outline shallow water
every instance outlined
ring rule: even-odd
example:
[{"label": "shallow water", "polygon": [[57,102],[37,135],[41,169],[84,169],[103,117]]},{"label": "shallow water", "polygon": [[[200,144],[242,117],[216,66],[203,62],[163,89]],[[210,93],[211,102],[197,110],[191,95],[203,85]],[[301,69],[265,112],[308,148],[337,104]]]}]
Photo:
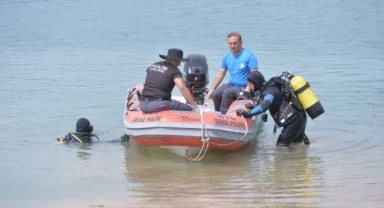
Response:
[{"label": "shallow water", "polygon": [[[0,119],[0,130],[2,137],[0,148],[0,207],[125,207],[173,205],[240,207],[246,206],[317,207],[384,207],[384,160],[382,139],[384,120],[382,115],[384,88],[384,27],[383,2],[375,0],[346,2],[342,0],[314,2],[298,1],[292,2],[268,1],[222,1],[213,3],[204,1],[178,2],[167,0],[161,2],[82,0],[60,1],[40,0],[2,0],[0,4]],[[291,149],[276,148],[275,143],[277,136],[272,134],[273,121],[265,123],[257,140],[240,150],[232,153],[216,151],[209,152],[201,162],[195,163],[160,149],[139,147],[132,141],[125,143],[107,142],[123,134],[123,109],[127,88],[144,81],[145,69],[171,47],[183,48],[185,54],[200,53],[207,57],[210,70],[210,86],[218,69],[223,55],[227,52],[226,35],[234,30],[242,34],[245,47],[254,51],[258,57],[260,70],[268,77],[275,76],[286,70],[306,77],[325,109],[325,114],[314,120],[308,120],[307,132],[312,145],[293,145]],[[102,142],[83,146],[55,144],[55,139],[66,132],[73,131],[76,120],[86,116],[93,124]]]}]

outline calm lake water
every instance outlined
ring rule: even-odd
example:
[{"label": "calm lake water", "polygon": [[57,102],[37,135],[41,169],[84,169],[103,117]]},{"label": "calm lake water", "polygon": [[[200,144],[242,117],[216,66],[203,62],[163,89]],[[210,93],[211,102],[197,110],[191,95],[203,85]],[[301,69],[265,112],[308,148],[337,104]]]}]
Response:
[{"label": "calm lake water", "polygon": [[[259,207],[384,207],[384,142],[383,138],[384,52],[384,2],[377,0],[329,0],[309,2],[302,0],[284,2],[275,0],[206,1],[200,0],[191,1],[85,0],[1,0],[0,5],[0,130],[2,142],[0,146],[0,207],[136,207],[140,206]],[[223,56],[228,50],[225,36],[232,31],[238,31],[243,35],[244,46],[257,54],[260,70],[268,77],[279,75],[283,71],[288,70],[307,79],[327,112],[316,119],[308,121],[307,130],[312,145],[293,145],[290,150],[275,147],[277,136],[272,134],[273,122],[269,118],[257,139],[243,149],[231,153],[216,151],[209,152],[201,162],[192,162],[161,149],[140,147],[132,141],[126,143],[108,142],[123,135],[123,109],[127,88],[144,81],[146,68],[172,47],[182,48],[185,54],[197,53],[205,55],[208,60],[211,84],[219,68]],[[88,145],[60,145],[55,143],[56,137],[74,130],[76,119],[87,116],[102,141]]]}]

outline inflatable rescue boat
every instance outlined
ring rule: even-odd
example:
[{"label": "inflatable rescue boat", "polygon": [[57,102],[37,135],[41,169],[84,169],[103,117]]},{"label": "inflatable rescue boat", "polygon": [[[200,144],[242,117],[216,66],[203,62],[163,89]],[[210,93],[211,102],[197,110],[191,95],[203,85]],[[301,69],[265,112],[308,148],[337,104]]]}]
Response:
[{"label": "inflatable rescue boat", "polygon": [[[184,78],[186,85],[190,90],[199,107],[193,111],[189,111],[169,110],[144,114],[139,107],[139,96],[144,86],[140,84],[134,86],[128,90],[127,97],[124,109],[124,133],[139,145],[144,146],[158,146],[184,156],[191,160],[197,161],[202,159],[207,150],[214,149],[229,151],[233,151],[239,149],[255,138],[259,128],[260,120],[260,116],[255,116],[251,118],[245,118],[236,115],[236,110],[241,109],[247,110],[245,106],[248,103],[255,104],[255,101],[249,99],[243,100],[237,100],[232,103],[227,113],[223,115],[219,112],[215,111],[211,100],[205,103],[206,86],[208,83],[208,71],[206,63],[200,63],[195,59],[206,61],[205,56],[194,54],[186,57],[191,61],[186,63],[184,69],[185,73]],[[172,96],[172,98],[183,102],[186,100],[181,96]],[[190,63],[195,63],[192,67]]]}]

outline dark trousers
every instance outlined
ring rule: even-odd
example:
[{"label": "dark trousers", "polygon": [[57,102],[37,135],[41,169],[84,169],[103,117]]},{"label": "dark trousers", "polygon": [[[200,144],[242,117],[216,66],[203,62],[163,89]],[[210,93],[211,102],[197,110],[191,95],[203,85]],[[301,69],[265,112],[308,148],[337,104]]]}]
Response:
[{"label": "dark trousers", "polygon": [[150,113],[162,111],[167,110],[178,110],[191,111],[193,110],[191,106],[187,104],[174,100],[159,100],[151,101],[145,100],[147,101],[139,101],[139,106],[140,110],[144,113]]},{"label": "dark trousers", "polygon": [[233,102],[239,98],[240,94],[243,90],[243,88],[241,87],[230,87],[232,88],[227,88],[224,92],[222,96],[222,101],[220,106],[220,110],[221,114],[225,115],[227,112],[230,106]]},{"label": "dark trousers", "polygon": [[306,124],[306,115],[305,111],[301,111],[296,119],[294,120],[290,123],[283,127],[281,134],[279,136],[277,143],[278,145],[287,146],[292,142],[301,142],[308,137],[306,136],[305,132]]},{"label": "dark trousers", "polygon": [[[221,111],[222,102],[223,103],[224,103],[223,110],[224,114],[223,112],[224,115],[228,109],[230,105],[233,101],[231,99],[235,98],[237,94],[241,91],[241,87],[233,87],[232,85],[228,84],[224,84],[220,86],[220,87],[213,91],[213,92],[211,95],[215,107],[215,111]],[[226,111],[225,109],[226,107]]]}]

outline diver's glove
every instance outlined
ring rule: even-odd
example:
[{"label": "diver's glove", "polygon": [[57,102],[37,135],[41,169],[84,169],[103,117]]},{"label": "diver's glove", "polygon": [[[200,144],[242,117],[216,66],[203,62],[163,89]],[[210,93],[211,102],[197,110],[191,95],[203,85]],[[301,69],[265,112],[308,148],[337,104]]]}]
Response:
[{"label": "diver's glove", "polygon": [[268,115],[264,113],[261,117],[261,120],[265,122],[267,122],[268,118]]},{"label": "diver's glove", "polygon": [[69,139],[68,133],[63,135],[62,135],[57,138],[57,141],[60,142],[67,142]]},{"label": "diver's glove", "polygon": [[249,112],[242,109],[238,109],[236,112],[236,113],[238,116],[242,116],[246,118],[249,118],[253,116],[249,113]]}]

